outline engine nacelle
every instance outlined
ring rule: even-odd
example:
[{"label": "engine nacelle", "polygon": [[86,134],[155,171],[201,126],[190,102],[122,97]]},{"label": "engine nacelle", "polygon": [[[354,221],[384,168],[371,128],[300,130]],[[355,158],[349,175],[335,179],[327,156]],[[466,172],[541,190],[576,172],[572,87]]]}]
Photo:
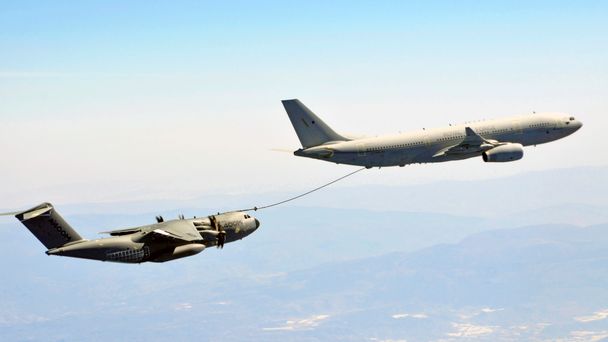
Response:
[{"label": "engine nacelle", "polygon": [[485,162],[509,162],[521,159],[523,156],[523,145],[518,143],[509,143],[507,144],[501,145],[493,148],[482,153],[482,157]]},{"label": "engine nacelle", "polygon": [[190,256],[195,255],[203,251],[206,247],[202,244],[198,244],[194,243],[192,244],[188,244],[175,247],[172,251],[166,252],[149,261],[156,262],[163,262],[176,259]]},{"label": "engine nacelle", "polygon": [[220,233],[219,231],[215,230],[201,230],[203,231],[199,231],[199,233],[203,238],[204,241],[213,241],[217,240],[218,236]]}]

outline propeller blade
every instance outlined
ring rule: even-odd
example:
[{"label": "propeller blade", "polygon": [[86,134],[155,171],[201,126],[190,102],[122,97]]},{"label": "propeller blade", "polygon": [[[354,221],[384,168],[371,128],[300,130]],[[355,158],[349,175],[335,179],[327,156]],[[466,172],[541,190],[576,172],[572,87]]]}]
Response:
[{"label": "propeller blade", "polygon": [[221,226],[220,222],[216,220],[216,224],[217,230],[219,233],[217,239],[218,239],[217,243],[217,247],[221,249],[223,249],[225,243],[226,237],[226,233]]},{"label": "propeller blade", "polygon": [[217,244],[217,248],[222,249],[223,249],[225,242],[226,237],[226,233],[223,231],[221,231],[218,235],[217,240],[218,238]]}]

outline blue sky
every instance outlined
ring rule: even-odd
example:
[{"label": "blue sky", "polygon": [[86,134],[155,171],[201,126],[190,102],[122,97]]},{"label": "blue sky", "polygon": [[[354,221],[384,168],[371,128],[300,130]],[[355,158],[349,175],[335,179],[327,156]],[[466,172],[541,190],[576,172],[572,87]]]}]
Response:
[{"label": "blue sky", "polygon": [[0,7],[0,142],[6,162],[0,174],[6,181],[0,207],[50,200],[73,202],[100,199],[127,199],[131,196],[180,197],[203,192],[270,191],[280,189],[301,189],[349,171],[349,167],[331,165],[268,151],[272,148],[296,149],[299,145],[280,104],[280,99],[298,97],[339,131],[370,134],[390,133],[457,122],[538,111],[562,111],[574,113],[586,123],[584,129],[568,139],[527,151],[522,162],[489,167],[478,160],[386,170],[353,180],[351,184],[395,184],[505,175],[524,171],[607,163],[606,144],[598,139],[607,123],[605,96],[608,92],[608,4],[600,1],[551,1],[289,2],[253,2],[51,1],[2,1]]}]

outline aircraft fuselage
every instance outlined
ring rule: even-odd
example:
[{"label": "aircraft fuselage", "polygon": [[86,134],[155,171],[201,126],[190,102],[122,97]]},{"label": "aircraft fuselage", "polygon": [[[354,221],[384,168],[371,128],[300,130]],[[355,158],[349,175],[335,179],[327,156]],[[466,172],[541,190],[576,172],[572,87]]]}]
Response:
[{"label": "aircraft fuselage", "polygon": [[570,115],[562,113],[545,113],[483,121],[432,129],[426,129],[395,135],[325,143],[321,145],[300,149],[293,153],[297,156],[308,157],[337,163],[370,167],[402,166],[415,163],[430,163],[464,159],[479,156],[484,152],[483,148],[472,146],[468,152],[464,145],[461,153],[440,153],[444,149],[460,144],[466,137],[466,127],[470,127],[474,132],[485,139],[489,140],[519,144],[525,146],[542,144],[563,138],[573,133],[581,127],[582,123]]}]

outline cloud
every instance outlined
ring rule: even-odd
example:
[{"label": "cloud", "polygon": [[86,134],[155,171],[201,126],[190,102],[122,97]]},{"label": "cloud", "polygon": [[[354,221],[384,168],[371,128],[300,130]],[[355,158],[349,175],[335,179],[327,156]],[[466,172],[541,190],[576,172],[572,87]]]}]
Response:
[{"label": "cloud", "polygon": [[15,326],[25,324],[37,323],[41,322],[45,322],[50,320],[50,318],[33,314],[24,314],[4,313],[0,313],[0,326]]},{"label": "cloud", "polygon": [[175,308],[176,311],[184,311],[191,310],[193,307],[191,303],[180,303],[176,305]]},{"label": "cloud", "polygon": [[490,326],[479,326],[467,323],[452,323],[452,326],[457,330],[446,334],[447,336],[454,337],[474,337],[481,336],[493,333],[496,327]]},{"label": "cloud", "polygon": [[604,309],[604,310],[594,312],[594,314],[587,316],[582,316],[573,318],[577,321],[585,323],[594,321],[601,320],[608,318],[608,309]]},{"label": "cloud", "polygon": [[603,340],[608,338],[608,331],[572,331],[568,337],[563,339],[557,339],[556,342],[564,342],[568,341],[569,342],[594,342]]},{"label": "cloud", "polygon": [[478,316],[483,313],[484,314],[494,313],[495,312],[504,310],[504,308],[492,308],[487,307],[483,308],[478,311],[467,311],[469,312],[459,314],[459,318],[463,320],[468,320],[474,317]]},{"label": "cloud", "polygon": [[311,329],[319,325],[321,321],[325,320],[331,316],[328,315],[315,315],[308,318],[296,320],[290,320],[286,321],[285,325],[277,327],[272,327],[264,328],[261,330],[268,331],[291,331],[300,330]]},{"label": "cloud", "polygon": [[405,313],[399,313],[391,316],[392,318],[397,319],[407,318],[424,319],[428,318],[428,315],[427,315],[423,313],[417,313],[413,314]]}]

